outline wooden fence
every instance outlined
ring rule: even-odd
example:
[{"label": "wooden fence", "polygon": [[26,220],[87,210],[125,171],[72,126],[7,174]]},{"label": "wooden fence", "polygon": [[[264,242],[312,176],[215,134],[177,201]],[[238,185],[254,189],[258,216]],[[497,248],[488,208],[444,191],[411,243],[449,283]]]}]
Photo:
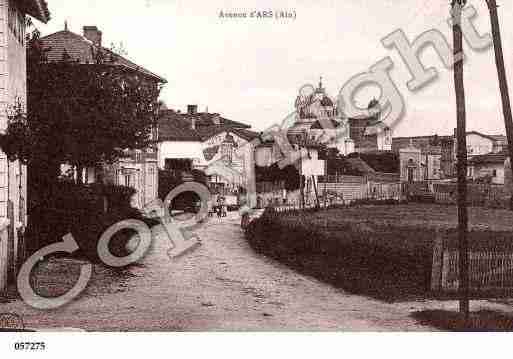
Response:
[{"label": "wooden fence", "polygon": [[[348,204],[357,200],[374,200],[378,201],[391,200],[401,200],[403,193],[403,184],[396,182],[380,182],[368,179],[368,177],[339,175],[340,176],[320,176],[316,189],[311,184],[304,187],[304,197],[306,207],[317,204],[317,200],[325,207],[329,205],[340,204]],[[286,195],[284,195],[285,184],[282,182],[261,182],[257,184],[257,207],[262,208],[270,205],[279,206],[277,205],[297,206],[301,205],[300,195],[300,190],[292,191],[286,191]]]},{"label": "wooden fence", "polygon": [[[491,250],[489,251],[469,251],[469,286],[471,291],[482,291],[513,290],[513,252],[499,252]],[[432,270],[431,289],[435,291],[457,291],[459,288],[459,251],[452,249],[443,249],[443,241],[440,237],[435,240],[433,252],[433,261]]]},{"label": "wooden fence", "polygon": [[[507,208],[509,195],[505,189],[504,185],[484,184],[476,184],[472,183],[467,185],[467,203],[471,206]],[[430,191],[434,194],[435,200],[438,203],[455,204],[457,195],[457,184],[453,183],[435,183],[430,186]]]}]

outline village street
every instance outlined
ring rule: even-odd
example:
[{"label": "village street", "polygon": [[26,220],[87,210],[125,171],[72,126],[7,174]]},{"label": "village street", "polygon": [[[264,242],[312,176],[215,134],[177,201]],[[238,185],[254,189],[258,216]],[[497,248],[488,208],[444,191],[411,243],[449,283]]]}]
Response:
[{"label": "village street", "polygon": [[[373,299],[349,294],[309,277],[305,277],[278,263],[254,253],[244,239],[237,213],[229,213],[227,218],[213,218],[196,232],[203,242],[198,249],[176,260],[170,260],[166,253],[170,243],[162,236],[156,236],[155,245],[138,266],[117,273],[97,265],[90,285],[80,298],[64,307],[51,311],[41,311],[28,307],[18,299],[1,305],[1,311],[21,314],[27,327],[44,329],[73,328],[90,331],[117,330],[201,331],[212,330],[334,330],[361,331],[404,331],[433,330],[433,328],[420,325],[410,316],[411,312],[426,309],[456,309],[455,301],[441,302],[386,303]],[[53,259],[36,271],[38,288],[47,293],[62,291],[62,280],[71,285],[78,275],[77,261]],[[475,310],[478,302],[473,302]]]}]

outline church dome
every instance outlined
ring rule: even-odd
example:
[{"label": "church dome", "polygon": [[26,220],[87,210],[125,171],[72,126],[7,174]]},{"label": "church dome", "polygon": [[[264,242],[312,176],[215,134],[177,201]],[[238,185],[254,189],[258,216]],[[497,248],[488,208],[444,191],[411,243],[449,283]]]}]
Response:
[{"label": "church dome", "polygon": [[328,96],[324,96],[321,100],[320,102],[321,106],[333,106],[333,102]]}]

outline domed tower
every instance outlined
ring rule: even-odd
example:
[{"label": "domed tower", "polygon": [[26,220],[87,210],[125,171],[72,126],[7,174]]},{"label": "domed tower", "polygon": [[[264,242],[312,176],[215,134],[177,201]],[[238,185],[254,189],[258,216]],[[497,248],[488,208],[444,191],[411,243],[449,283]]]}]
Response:
[{"label": "domed tower", "polygon": [[327,95],[322,83],[322,78],[321,76],[318,87],[308,94],[307,90],[299,94],[295,101],[295,105],[297,113],[297,122],[314,122],[320,119],[325,118],[334,120],[337,115],[337,111],[335,103],[332,98]]}]

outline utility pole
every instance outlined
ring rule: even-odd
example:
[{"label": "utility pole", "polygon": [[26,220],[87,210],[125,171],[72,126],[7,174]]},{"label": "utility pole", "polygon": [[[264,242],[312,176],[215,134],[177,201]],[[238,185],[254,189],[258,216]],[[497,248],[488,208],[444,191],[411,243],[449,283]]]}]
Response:
[{"label": "utility pole", "polygon": [[[508,153],[510,160],[510,164],[513,159],[513,121],[507,80],[504,62],[501,37],[497,9],[497,5],[495,0],[485,0],[489,9],[495,56],[495,59],[501,97],[503,114],[508,144]],[[512,211],[513,209],[513,194],[510,194],[510,201],[509,206]],[[511,166],[512,174],[513,179],[513,166]]]},{"label": "utility pole", "polygon": [[461,12],[466,3],[466,0],[452,0],[451,7],[452,7],[454,59],[454,81],[456,101],[457,117],[457,152],[458,210],[458,237],[459,259],[459,293],[460,297],[459,304],[460,313],[464,316],[466,322],[469,317],[469,283],[468,266],[469,262],[468,249],[468,212],[466,199],[467,197],[467,185],[466,181],[467,163],[466,132],[466,118],[463,61],[462,30],[460,26],[461,22]]}]

